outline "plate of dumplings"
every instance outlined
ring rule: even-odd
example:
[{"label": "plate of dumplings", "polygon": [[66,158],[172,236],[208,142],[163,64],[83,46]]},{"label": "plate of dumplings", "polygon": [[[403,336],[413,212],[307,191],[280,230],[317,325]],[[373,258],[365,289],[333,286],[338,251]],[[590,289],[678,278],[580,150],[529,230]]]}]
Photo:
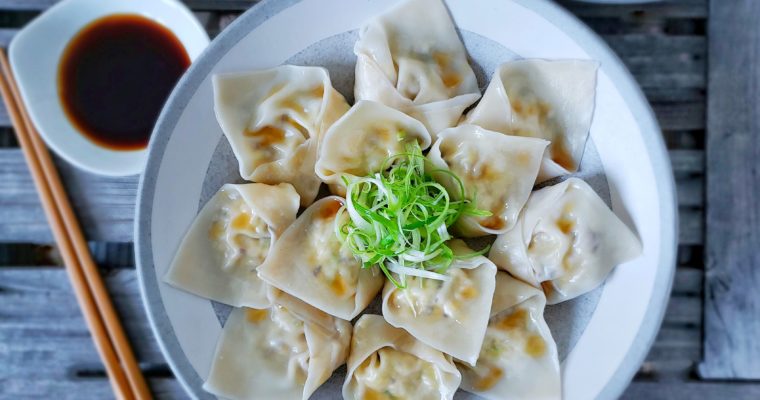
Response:
[{"label": "plate of dumplings", "polygon": [[639,87],[612,51],[584,25],[552,2],[519,0],[401,0],[389,1],[265,0],[248,10],[214,40],[179,82],[157,121],[139,191],[135,240],[142,297],[154,331],[171,368],[191,397],[205,399],[578,399],[619,397],[637,371],[659,329],[672,285],[677,241],[677,216],[673,175],[659,128]]}]

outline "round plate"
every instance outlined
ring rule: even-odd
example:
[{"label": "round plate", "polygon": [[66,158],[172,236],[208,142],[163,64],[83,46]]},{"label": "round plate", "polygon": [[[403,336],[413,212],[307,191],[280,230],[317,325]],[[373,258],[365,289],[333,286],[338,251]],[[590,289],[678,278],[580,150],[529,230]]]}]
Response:
[{"label": "round plate", "polygon": [[[677,215],[672,172],[661,134],[645,98],[626,69],[601,39],[566,11],[546,0],[485,0],[476,8],[467,0],[447,0],[447,4],[464,41],[482,87],[486,85],[495,66],[515,57],[556,59],[563,58],[592,59],[600,62],[595,114],[580,174],[607,200],[616,214],[637,232],[645,248],[642,256],[615,269],[604,286],[584,297],[547,309],[547,319],[560,348],[564,399],[614,398],[621,394],[643,360],[659,329],[671,288],[675,264]],[[209,370],[226,309],[163,283],[163,277],[182,237],[202,205],[222,183],[240,180],[235,162],[214,116],[211,77],[214,73],[266,68],[286,63],[327,66],[335,87],[351,100],[355,57],[352,51],[358,29],[366,20],[388,9],[388,3],[371,0],[265,0],[241,16],[212,43],[181,80],[161,114],[150,144],[148,161],[139,190],[135,237],[138,266],[143,298],[154,330],[168,362],[188,392],[197,398],[214,398],[200,388]],[[312,398],[337,398],[345,370],[341,368]],[[460,392],[456,398],[475,397]]]}]

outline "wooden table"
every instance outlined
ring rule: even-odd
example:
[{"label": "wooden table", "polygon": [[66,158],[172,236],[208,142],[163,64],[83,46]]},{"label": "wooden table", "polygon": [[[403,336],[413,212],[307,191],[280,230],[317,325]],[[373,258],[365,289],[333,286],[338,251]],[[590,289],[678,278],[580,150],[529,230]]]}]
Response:
[{"label": "wooden table", "polygon": [[[750,136],[760,130],[758,102],[760,89],[760,6],[751,0],[722,1],[686,0],[639,6],[602,6],[560,1],[600,34],[623,60],[643,88],[656,113],[664,133],[677,179],[680,215],[680,244],[675,284],[662,329],[642,368],[625,394],[624,398],[671,399],[713,398],[728,399],[760,399],[760,384],[734,378],[760,379],[758,338],[760,333],[760,299],[757,273],[751,274],[752,267],[758,267],[758,198],[751,188],[758,183],[758,142]],[[0,397],[109,398],[113,396],[57,255],[34,188],[4,110],[0,109]],[[146,320],[137,285],[132,246],[132,227],[137,178],[116,179],[93,176],[59,162],[63,177],[142,366],[156,395],[161,398],[186,398],[164,360]],[[213,37],[253,2],[244,0],[186,0]],[[0,43],[5,46],[19,28],[55,0],[0,0]],[[739,230],[734,229],[736,221],[744,221]]]}]

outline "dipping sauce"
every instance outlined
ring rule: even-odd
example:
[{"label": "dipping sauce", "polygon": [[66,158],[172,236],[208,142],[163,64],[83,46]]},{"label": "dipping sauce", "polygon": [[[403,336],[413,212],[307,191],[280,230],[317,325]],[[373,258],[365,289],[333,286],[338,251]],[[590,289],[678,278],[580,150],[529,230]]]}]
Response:
[{"label": "dipping sauce", "polygon": [[191,62],[183,45],[169,29],[147,18],[132,14],[114,14],[96,20],[87,25],[71,40],[64,51],[58,70],[58,93],[65,112],[71,123],[86,137],[100,146],[117,150],[138,150],[146,147],[154,125],[163,105],[175,84]]}]

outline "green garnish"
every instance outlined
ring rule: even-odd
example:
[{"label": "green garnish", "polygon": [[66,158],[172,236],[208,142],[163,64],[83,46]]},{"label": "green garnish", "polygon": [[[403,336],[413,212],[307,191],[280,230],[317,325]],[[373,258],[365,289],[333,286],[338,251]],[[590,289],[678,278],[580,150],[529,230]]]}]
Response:
[{"label": "green garnish", "polygon": [[[471,200],[466,199],[464,186],[461,180],[450,171],[438,169],[429,173],[448,175],[458,188],[458,200],[453,200],[444,186],[437,182],[425,170],[425,157],[417,141],[407,146],[406,152],[389,157],[382,165],[381,172],[360,178],[342,178],[347,188],[346,205],[339,210],[336,221],[342,221],[341,215],[345,212],[351,217],[343,224],[336,222],[335,229],[338,236],[362,263],[362,268],[370,268],[377,265],[393,284],[400,288],[406,287],[406,275],[446,281],[450,279],[446,272],[455,259],[462,259],[485,253],[488,249],[465,255],[455,255],[446,242],[452,238],[447,229],[462,215],[491,216],[490,212],[475,208]],[[390,272],[398,274],[401,279],[395,279]]]}]

